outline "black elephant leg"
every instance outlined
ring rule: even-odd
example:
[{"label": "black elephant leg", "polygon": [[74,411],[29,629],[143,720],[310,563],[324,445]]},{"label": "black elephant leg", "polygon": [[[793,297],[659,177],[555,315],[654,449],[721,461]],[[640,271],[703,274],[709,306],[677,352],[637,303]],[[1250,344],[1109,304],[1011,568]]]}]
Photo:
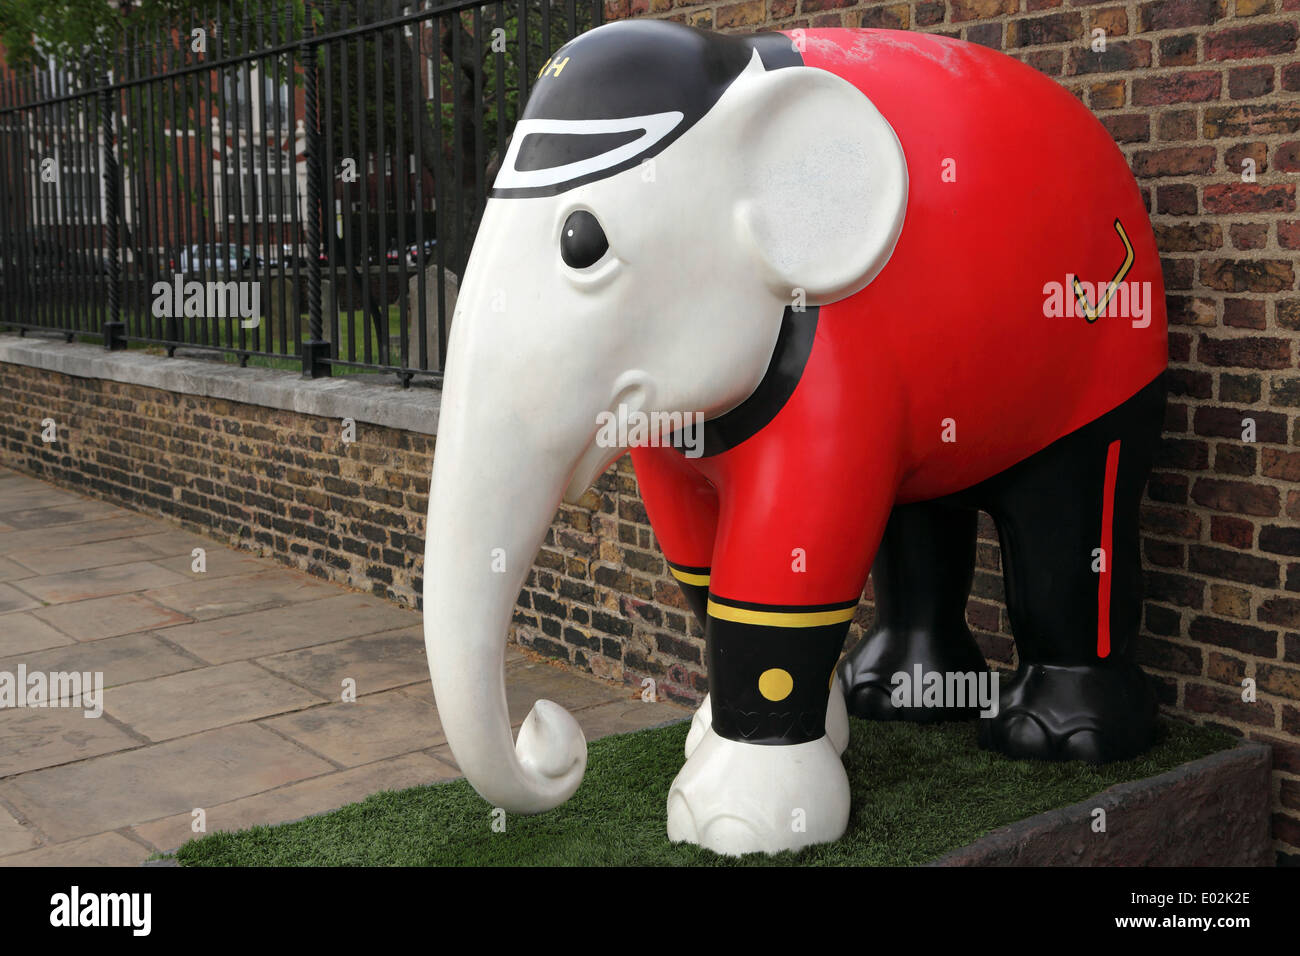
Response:
[{"label": "black elephant leg", "polygon": [[901,719],[920,722],[976,718],[979,706],[895,706],[893,675],[903,672],[911,679],[919,666],[921,673],[981,673],[988,667],[966,624],[965,609],[974,575],[977,511],[943,502],[925,502],[896,506],[891,513],[872,570],[876,610],[875,625],[841,664],[839,674],[850,715],[877,720]]},{"label": "black elephant leg", "polygon": [[1163,419],[1164,383],[1161,377],[1106,415],[1063,438],[980,487],[984,502],[997,525],[1002,545],[1008,610],[1019,657],[1018,671],[1003,687],[998,716],[981,722],[980,744],[1015,757],[1102,762],[1130,757],[1148,748],[1153,739],[1156,704],[1148,680],[1133,660],[1141,610],[1141,560],[1139,550],[1139,505]]}]

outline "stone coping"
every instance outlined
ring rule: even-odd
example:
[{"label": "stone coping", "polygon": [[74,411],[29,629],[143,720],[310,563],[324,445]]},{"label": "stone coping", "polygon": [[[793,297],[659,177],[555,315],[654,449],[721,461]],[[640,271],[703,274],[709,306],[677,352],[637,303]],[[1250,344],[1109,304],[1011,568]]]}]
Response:
[{"label": "stone coping", "polygon": [[189,358],[152,355],[138,350],[109,351],[97,345],[0,333],[0,362],[32,367],[81,378],[99,379],[156,388],[181,394],[209,397],[334,419],[351,418],[358,422],[436,436],[442,390],[423,386],[404,389],[394,382],[366,381],[377,376],[351,375],[312,380],[287,370],[255,368]]},{"label": "stone coping", "polygon": [[[1156,776],[1118,784],[1072,806],[1045,812],[1000,828],[927,864],[933,866],[1274,866],[1270,829],[1270,783],[1271,747],[1255,742],[1242,742],[1231,748],[1184,764]],[[1107,834],[1096,834],[1091,829],[1095,809],[1103,808],[1107,815]]]}]

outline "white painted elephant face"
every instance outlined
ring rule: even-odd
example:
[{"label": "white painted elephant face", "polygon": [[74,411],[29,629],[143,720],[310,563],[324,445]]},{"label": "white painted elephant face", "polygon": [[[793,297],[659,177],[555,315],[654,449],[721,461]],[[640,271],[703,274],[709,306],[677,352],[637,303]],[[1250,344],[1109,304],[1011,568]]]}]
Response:
[{"label": "white painted elephant face", "polygon": [[[590,443],[601,411],[701,412],[709,419],[737,405],[753,391],[768,367],[785,307],[802,298],[809,306],[835,300],[861,289],[884,266],[902,227],[907,172],[894,131],[860,92],[833,74],[801,67],[787,40],[769,34],[761,44],[650,21],[603,26],[563,47],[547,64],[512,139],[481,225],[461,292],[448,365],[452,377],[465,365],[491,364],[501,391],[515,388],[532,412],[566,424],[565,450],[580,438],[566,429],[587,429]],[[566,497],[576,497],[623,449],[590,447],[576,463]]]},{"label": "white painted elephant face", "polygon": [[555,705],[535,707],[513,748],[501,669],[505,634],[514,602],[562,496],[574,501],[624,449],[596,441],[602,413],[724,413],[748,398],[766,373],[788,305],[829,303],[860,290],[884,267],[902,228],[908,177],[901,148],[889,124],[857,89],[831,73],[803,67],[785,36],[727,37],[660,21],[628,21],[599,28],[565,45],[545,66],[503,161],[462,282],[449,346],[431,492],[424,581],[426,641],[443,730],[464,773],[485,798],[511,811],[536,812],[566,800],[581,778],[586,753],[577,724]]}]

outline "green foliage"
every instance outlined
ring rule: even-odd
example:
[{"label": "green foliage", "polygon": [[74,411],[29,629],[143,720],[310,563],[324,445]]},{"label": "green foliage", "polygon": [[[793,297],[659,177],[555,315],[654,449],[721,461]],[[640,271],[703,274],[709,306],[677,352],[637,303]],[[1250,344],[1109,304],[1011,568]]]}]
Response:
[{"label": "green foliage", "polygon": [[999,827],[1044,811],[1072,805],[1115,784],[1152,776],[1233,745],[1234,740],[1223,732],[1171,722],[1162,722],[1156,747],[1140,758],[1101,766],[1016,761],[978,748],[974,724],[867,723],[853,719],[851,746],[844,757],[854,794],[848,833],[838,842],[771,857],[724,858],[694,846],[669,844],[665,835],[666,795],[681,764],[687,723],[593,741],[584,782],[570,802],[541,816],[508,816],[504,833],[492,832],[491,809],[464,780],[372,795],[362,802],[293,823],[211,835],[185,844],[176,855],[182,865],[234,866],[371,865],[580,865],[603,866],[702,865],[918,865],[964,845]]}]

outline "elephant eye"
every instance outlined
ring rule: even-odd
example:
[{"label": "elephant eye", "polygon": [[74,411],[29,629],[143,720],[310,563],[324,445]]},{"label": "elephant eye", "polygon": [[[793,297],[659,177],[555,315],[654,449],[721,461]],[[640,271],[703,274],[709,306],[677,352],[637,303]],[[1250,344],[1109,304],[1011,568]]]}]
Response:
[{"label": "elephant eye", "polygon": [[608,241],[602,228],[594,215],[584,210],[579,210],[572,213],[567,219],[562,230],[560,241],[562,258],[569,267],[576,269],[585,269],[599,261],[608,248]]}]

